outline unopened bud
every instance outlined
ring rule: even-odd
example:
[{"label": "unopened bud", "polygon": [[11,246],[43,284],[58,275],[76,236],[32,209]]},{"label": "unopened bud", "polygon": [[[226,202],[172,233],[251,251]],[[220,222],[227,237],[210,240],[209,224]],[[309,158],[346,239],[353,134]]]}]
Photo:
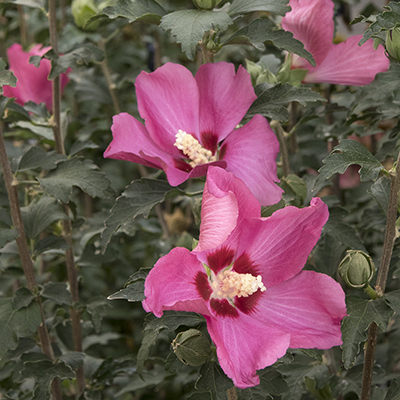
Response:
[{"label": "unopened bud", "polygon": [[211,349],[209,339],[201,332],[195,329],[190,329],[186,331],[179,333],[173,341],[172,344],[173,350],[176,355],[184,364],[194,366],[199,366],[205,363],[211,354]]},{"label": "unopened bud", "polygon": [[223,0],[193,0],[193,2],[197,8],[207,10],[211,10]]},{"label": "unopened bud", "polygon": [[[73,0],[71,6],[71,12],[74,18],[75,23],[78,27],[83,28],[85,24],[92,16],[96,15],[99,10],[93,0]],[[90,28],[95,29],[93,25],[98,25],[98,21],[96,24],[91,24]]]},{"label": "unopened bud", "polygon": [[341,262],[338,268],[339,274],[347,285],[353,288],[363,288],[367,287],[369,283],[372,279],[375,273],[375,267],[374,263],[369,255],[362,251],[356,250],[348,250],[346,255]]},{"label": "unopened bud", "polygon": [[400,28],[394,28],[388,31],[387,30],[386,41],[386,49],[390,56],[392,57],[398,61],[400,61]]}]

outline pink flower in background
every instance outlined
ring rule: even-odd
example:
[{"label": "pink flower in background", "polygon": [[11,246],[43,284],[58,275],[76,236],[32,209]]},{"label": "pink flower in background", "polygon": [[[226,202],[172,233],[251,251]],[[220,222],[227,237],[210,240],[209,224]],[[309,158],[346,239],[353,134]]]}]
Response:
[{"label": "pink flower in background", "polygon": [[[36,103],[45,103],[48,110],[52,111],[52,82],[47,79],[51,69],[51,61],[43,58],[38,69],[33,64],[29,64],[29,60],[31,56],[43,56],[51,47],[45,47],[41,48],[42,45],[35,45],[28,52],[23,51],[22,46],[16,43],[7,49],[7,54],[9,65],[9,69],[13,72],[17,79],[17,84],[15,88],[8,86],[3,87],[5,97],[15,97],[17,102],[22,105],[28,101],[32,101]],[[67,74],[61,74],[61,89],[63,89],[68,82]]]},{"label": "pink flower in background", "polygon": [[334,32],[333,10],[335,5],[332,0],[290,0],[291,11],[282,18],[282,29],[292,32],[295,38],[301,41],[305,47],[313,56],[316,62],[316,67],[312,67],[308,61],[296,55],[292,55],[292,68],[301,68],[309,70],[303,82],[310,83],[327,83],[347,85],[366,85],[373,81],[377,73],[386,71],[389,66],[389,61],[385,54],[384,46],[380,46],[375,50],[371,39],[361,46],[357,46],[363,35],[358,35],[351,37],[344,42],[336,45],[332,43]]},{"label": "pink flower in background", "polygon": [[256,98],[248,72],[241,65],[236,74],[234,64],[222,63],[202,65],[194,78],[189,70],[178,64],[167,63],[152,73],[143,72],[136,78],[136,89],[139,113],[145,121],[145,126],[129,114],[122,113],[114,117],[112,128],[113,140],[105,152],[105,157],[136,162],[147,166],[164,170],[171,185],[176,186],[190,178],[204,176],[209,165],[217,165],[230,171],[243,180],[262,205],[276,204],[281,198],[282,190],[274,183],[278,181],[276,170],[276,157],[279,151],[279,144],[273,131],[264,117],[256,115],[244,126],[236,129],[250,106]]},{"label": "pink flower in background", "polygon": [[342,344],[340,324],[346,313],[344,294],[340,285],[329,276],[311,271],[302,271],[310,252],[320,237],[322,227],[328,219],[327,206],[318,198],[312,199],[310,207],[300,209],[290,206],[275,212],[270,218],[260,218],[260,205],[241,180],[219,167],[209,167],[204,191],[201,215],[200,239],[197,247],[191,252],[184,248],[176,248],[158,261],[146,279],[144,309],[160,317],[165,310],[190,311],[200,313],[205,317],[210,335],[216,346],[220,365],[237,387],[244,388],[260,384],[256,371],[272,364],[286,353],[287,348],[317,348],[323,349]]}]

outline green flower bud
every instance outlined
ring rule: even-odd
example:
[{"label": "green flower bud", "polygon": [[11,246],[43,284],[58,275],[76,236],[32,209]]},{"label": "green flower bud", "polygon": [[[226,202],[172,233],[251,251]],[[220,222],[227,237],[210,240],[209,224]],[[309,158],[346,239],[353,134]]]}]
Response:
[{"label": "green flower bud", "polygon": [[204,334],[199,331],[195,329],[190,329],[186,331],[179,333],[173,341],[172,344],[173,350],[176,355],[184,364],[194,366],[199,366],[205,363],[211,354],[211,349],[209,340]]},{"label": "green flower bud", "polygon": [[341,262],[338,268],[339,274],[347,285],[353,288],[363,288],[367,287],[369,283],[372,279],[375,273],[375,266],[370,256],[362,251],[356,250],[348,250],[346,255]]},{"label": "green flower bud", "polygon": [[245,61],[245,65],[247,72],[249,72],[253,86],[256,84],[257,78],[258,78],[261,73],[262,75],[263,70],[262,66],[251,61],[247,59]]},{"label": "green flower bud", "polygon": [[390,56],[392,57],[398,61],[400,61],[400,28],[395,28],[385,32],[387,33],[386,38],[386,49]]},{"label": "green flower bud", "polygon": [[207,10],[211,10],[223,0],[193,0],[194,5],[198,8],[201,9]]},{"label": "green flower bud", "polygon": [[[99,10],[93,0],[73,0],[71,6],[71,12],[74,18],[75,23],[78,27],[82,28],[89,19],[93,16],[97,14]],[[99,25],[98,21],[93,24],[91,24],[89,29],[95,29]]]}]

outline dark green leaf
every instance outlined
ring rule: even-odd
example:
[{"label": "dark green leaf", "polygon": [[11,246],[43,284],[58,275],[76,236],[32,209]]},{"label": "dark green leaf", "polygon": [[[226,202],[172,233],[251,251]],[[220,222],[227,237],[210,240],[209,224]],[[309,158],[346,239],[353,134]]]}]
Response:
[{"label": "dark green leaf", "polygon": [[18,231],[15,229],[0,229],[0,248],[4,247],[5,244],[14,240],[18,235]]},{"label": "dark green leaf", "polygon": [[5,2],[22,5],[22,6],[26,6],[32,8],[38,8],[43,10],[44,12],[45,10],[45,1],[43,0],[12,0],[8,1],[6,0]]},{"label": "dark green leaf", "polygon": [[211,29],[218,29],[224,32],[233,21],[224,11],[185,10],[180,11],[175,11],[162,17],[160,27],[165,31],[171,31],[171,36],[175,38],[177,42],[182,44],[182,50],[190,60],[194,60],[197,46],[202,39],[205,32]]},{"label": "dark green leaf", "polygon": [[35,297],[30,290],[24,287],[22,287],[17,290],[13,299],[13,305],[15,310],[17,311],[21,309],[21,308],[28,307],[32,302],[35,298]]},{"label": "dark green leaf", "polygon": [[65,239],[61,237],[53,235],[50,235],[45,237],[35,244],[33,255],[35,257],[39,256],[38,255],[51,250],[65,250],[69,248],[69,246]]},{"label": "dark green leaf", "polygon": [[35,124],[29,121],[17,121],[10,126],[14,127],[18,127],[24,129],[26,129],[48,140],[54,141],[54,134],[52,128],[47,125],[43,125]]},{"label": "dark green leaf", "polygon": [[287,109],[287,105],[294,100],[304,105],[308,102],[323,101],[325,100],[317,93],[308,88],[299,88],[286,84],[271,85],[263,82],[255,87],[257,98],[250,108],[246,116],[249,118],[257,114],[281,121],[285,121],[289,119],[289,114]]},{"label": "dark green leaf", "polygon": [[41,168],[47,170],[52,169],[56,167],[56,162],[61,160],[65,160],[66,156],[59,154],[54,151],[50,152],[46,152],[43,148],[39,147],[32,147],[23,155],[19,163],[18,171],[23,171],[32,169]]},{"label": "dark green leaf", "polygon": [[49,299],[61,305],[63,304],[72,305],[72,298],[71,294],[67,289],[67,285],[61,282],[53,283],[55,282],[50,282],[46,284],[45,283],[42,293],[41,292],[42,297]]},{"label": "dark green leaf", "polygon": [[122,299],[128,300],[130,302],[142,301],[145,299],[144,292],[144,286],[145,280],[149,271],[148,269],[142,269],[132,275],[131,276],[128,281],[125,285],[125,288],[107,297],[109,300]]},{"label": "dark green leaf", "polygon": [[384,294],[383,298],[384,298],[393,310],[394,311],[398,314],[400,314],[400,290],[395,290]]},{"label": "dark green leaf", "polygon": [[375,180],[378,178],[379,174],[384,168],[378,160],[369,152],[365,146],[354,140],[347,139],[343,139],[334,148],[331,154],[323,160],[324,166],[319,170],[320,174],[317,179],[314,187],[316,186],[324,180],[329,178],[336,173],[343,174],[349,166],[355,164],[360,165],[360,177],[361,181]]},{"label": "dark green leaf", "polygon": [[186,398],[188,400],[213,400],[210,392],[209,391],[207,392],[197,392],[193,393]]},{"label": "dark green leaf", "polygon": [[382,330],[386,330],[389,322],[394,311],[387,304],[384,299],[368,300],[356,297],[357,296],[347,296],[346,299],[347,310],[348,316],[344,318],[342,324],[343,354],[342,356],[345,368],[350,368],[354,363],[357,355],[360,349],[360,343],[365,341],[367,337],[367,333],[366,331],[371,323],[375,322]]},{"label": "dark green leaf", "polygon": [[[304,47],[303,43],[293,38],[293,34],[282,29],[278,29],[277,25],[267,18],[262,19],[256,19],[247,26],[243,27],[223,42],[224,45],[229,44],[250,44],[262,52],[265,49],[264,42],[270,41],[277,47],[282,50],[285,50],[291,53],[294,53],[308,60],[312,66],[315,66],[315,61],[312,56]],[[240,2],[243,4],[247,4],[247,2]]]},{"label": "dark green leaf", "polygon": [[114,19],[120,17],[128,19],[129,23],[135,22],[136,21],[159,25],[162,15],[163,17],[167,13],[165,9],[155,1],[151,0],[118,0],[116,6],[110,6],[103,9],[101,13],[91,18],[86,24],[88,26],[95,20],[105,16],[111,19]]},{"label": "dark green leaf", "polygon": [[0,359],[8,349],[12,350],[16,348],[18,343],[18,338],[22,336],[27,336],[35,333],[38,327],[41,323],[41,317],[39,305],[35,302],[32,302],[28,307],[24,307],[19,310],[16,310],[13,305],[13,298],[2,298],[0,301]]},{"label": "dark green leaf", "polygon": [[228,13],[231,16],[235,16],[244,14],[250,12],[258,11],[262,11],[271,12],[280,15],[284,15],[291,10],[288,5],[289,1],[287,0],[248,0],[244,1],[240,0],[234,0],[229,8]]},{"label": "dark green leaf", "polygon": [[138,215],[142,215],[147,218],[152,208],[156,205],[166,200],[182,193],[179,188],[173,188],[165,181],[151,179],[143,178],[131,183],[117,200],[111,211],[111,215],[105,222],[106,227],[102,234],[102,241],[101,245],[104,252],[113,234],[121,227],[129,225]]},{"label": "dark green leaf", "polygon": [[89,304],[87,304],[86,310],[91,316],[94,327],[97,334],[100,333],[101,329],[101,323],[104,316],[106,315],[107,311],[110,307],[110,306],[103,297],[91,300]]},{"label": "dark green leaf", "polygon": [[6,225],[7,227],[11,227],[13,224],[11,217],[8,211],[3,208],[0,208],[0,221],[1,223]]},{"label": "dark green leaf", "polygon": [[71,198],[73,186],[77,186],[92,197],[99,197],[110,198],[113,194],[113,190],[111,189],[110,182],[103,172],[98,171],[98,167],[93,164],[91,160],[86,160],[79,157],[75,157],[63,162],[58,163],[57,168],[51,171],[43,178],[39,178],[40,184],[47,193],[67,204]]},{"label": "dark green leaf", "polygon": [[178,358],[174,352],[172,351],[167,357],[164,365],[166,372],[170,374],[174,374],[184,365]]},{"label": "dark green leaf", "polygon": [[85,149],[95,149],[99,147],[97,144],[90,140],[85,141],[81,141],[79,140],[75,142],[74,142],[70,149],[69,154],[70,157]]},{"label": "dark green leaf", "polygon": [[3,94],[3,87],[4,85],[8,85],[14,87],[16,87],[17,79],[14,75],[12,71],[6,70],[5,69],[6,65],[4,61],[0,58],[0,95]]},{"label": "dark green leaf", "polygon": [[196,389],[203,391],[210,391],[212,396],[212,400],[223,400],[227,399],[227,390],[233,387],[232,381],[227,377],[219,365],[215,362],[211,361],[203,365],[200,370],[200,376],[195,385]]},{"label": "dark green leaf", "polygon": [[83,362],[85,358],[85,354],[80,352],[69,352],[58,357],[58,359],[62,361],[69,366],[74,369],[76,369],[83,364]]},{"label": "dark green leaf", "polygon": [[35,379],[36,383],[34,391],[34,396],[32,400],[50,400],[50,386],[52,381],[57,377],[64,379],[71,379],[75,378],[75,373],[70,367],[62,363],[55,364],[48,360],[41,360],[36,362],[28,361],[24,363],[24,368],[21,373],[24,378],[31,378]]},{"label": "dark green leaf", "polygon": [[60,204],[54,199],[45,195],[44,195],[37,201],[33,200],[28,207],[21,208],[22,219],[24,223],[26,236],[31,239],[35,238],[51,224],[56,221],[65,219],[66,217]]},{"label": "dark green leaf", "polygon": [[300,351],[309,357],[314,358],[318,361],[321,362],[323,361],[322,355],[323,357],[323,351],[318,349],[300,349]]},{"label": "dark green leaf", "polygon": [[13,102],[12,98],[5,97],[0,95],[0,118],[3,118],[3,114],[5,109],[7,108],[8,104]]},{"label": "dark green leaf", "polygon": [[397,378],[391,381],[389,389],[387,393],[386,392],[385,400],[400,400],[400,378]]},{"label": "dark green leaf", "polygon": [[391,182],[387,176],[382,176],[375,182],[371,185],[370,189],[370,193],[377,203],[380,209],[385,216],[386,216],[389,203],[390,186]]}]

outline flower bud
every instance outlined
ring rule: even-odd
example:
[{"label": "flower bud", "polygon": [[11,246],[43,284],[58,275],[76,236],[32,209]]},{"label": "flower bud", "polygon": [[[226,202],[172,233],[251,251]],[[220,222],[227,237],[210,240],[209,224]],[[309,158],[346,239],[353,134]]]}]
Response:
[{"label": "flower bud", "polygon": [[348,250],[346,255],[341,262],[338,269],[339,274],[347,285],[353,288],[363,288],[367,287],[369,283],[372,279],[374,275],[375,271],[375,267],[374,263],[369,255],[362,251],[358,250]]},{"label": "flower bud", "polygon": [[392,57],[398,61],[400,61],[400,28],[394,28],[388,31],[387,30],[386,41],[386,49],[390,56]]},{"label": "flower bud", "polygon": [[201,332],[195,329],[190,329],[186,331],[179,333],[173,341],[172,344],[173,350],[176,355],[184,364],[194,366],[199,366],[205,363],[211,354],[211,349],[209,339]]},{"label": "flower bud", "polygon": [[193,0],[194,5],[198,8],[201,9],[207,10],[211,10],[223,0]]},{"label": "flower bud", "polygon": [[[73,0],[71,6],[71,12],[74,18],[75,23],[78,27],[83,28],[85,24],[92,16],[96,15],[99,10],[93,0]],[[89,29],[95,29],[92,25]],[[98,21],[95,25],[99,25]]]}]

